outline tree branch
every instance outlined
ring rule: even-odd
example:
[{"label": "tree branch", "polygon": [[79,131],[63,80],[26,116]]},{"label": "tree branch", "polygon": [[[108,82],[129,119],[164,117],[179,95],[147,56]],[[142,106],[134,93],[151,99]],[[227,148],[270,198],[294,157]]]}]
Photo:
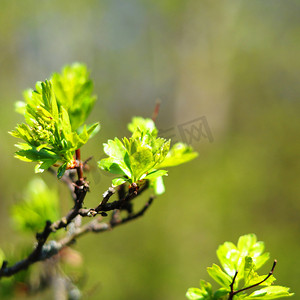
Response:
[{"label": "tree branch", "polygon": [[74,206],[68,213],[68,214],[61,219],[52,224],[51,227],[52,231],[54,232],[59,229],[62,228],[66,227],[79,213],[79,212],[82,207],[83,202],[87,192],[88,192],[89,188],[88,184],[84,182],[84,184],[80,186],[75,185],[75,192],[76,198]]},{"label": "tree branch", "polygon": [[32,264],[38,261],[47,259],[57,253],[59,249],[54,247],[50,246],[50,250],[45,244],[48,238],[51,233],[57,231],[58,229],[66,227],[77,215],[82,206],[85,197],[88,190],[88,184],[84,182],[84,185],[78,186],[75,185],[75,192],[76,198],[74,206],[69,212],[66,216],[59,220],[54,223],[47,221],[44,229],[42,233],[36,233],[37,244],[35,248],[27,258],[18,262],[14,265],[10,267],[7,267],[8,262],[4,261],[0,270],[0,277],[7,277],[12,275],[20,271],[28,268]]},{"label": "tree branch", "polygon": [[115,227],[129,222],[143,216],[145,213],[149,208],[153,202],[155,198],[154,196],[151,196],[147,202],[145,204],[142,209],[135,213],[127,217],[122,219],[112,218],[110,222],[106,223],[107,222],[98,222],[102,220],[102,217],[98,217],[98,218],[93,220],[81,227],[76,229],[74,233],[71,235],[66,237],[59,241],[59,244],[60,242],[62,248],[71,245],[75,240],[89,232],[99,233],[100,232],[104,232],[110,230]]},{"label": "tree branch", "polygon": [[37,244],[35,248],[26,259],[20,261],[11,267],[7,267],[8,262],[4,261],[0,270],[0,278],[3,277],[7,277],[27,268],[32,264],[40,260],[41,260],[43,247],[52,231],[51,228],[51,222],[46,220],[46,224],[44,229],[42,233],[38,233],[36,234]]},{"label": "tree branch", "polygon": [[[83,201],[88,190],[88,186],[86,184],[82,186],[75,186],[75,191],[77,198],[77,200],[74,206],[65,217],[53,223],[47,221],[43,232],[36,235],[37,240],[37,244],[34,250],[30,253],[28,257],[16,263],[15,265],[8,267],[8,262],[4,261],[0,271],[0,277],[8,277],[17,273],[22,270],[26,269],[35,262],[45,260],[57,254],[63,248],[73,243],[76,239],[89,232],[94,232],[96,233],[110,230],[115,227],[136,219],[144,215],[154,200],[154,196],[151,196],[142,209],[136,213],[132,214],[125,218],[121,219],[117,218],[115,213],[109,223],[101,222],[102,218],[101,217],[75,229],[73,234],[64,238],[59,241],[50,241],[47,245],[46,242],[51,233],[68,225],[80,212]],[[133,196],[128,192],[128,195],[123,199],[110,203],[106,203],[109,198],[108,194],[104,193],[104,197],[101,203],[106,202],[101,209],[113,210],[114,205],[117,209],[122,209],[121,203],[131,200],[139,195],[149,187],[146,184],[138,193]],[[111,191],[108,193],[112,193],[112,189]]]}]

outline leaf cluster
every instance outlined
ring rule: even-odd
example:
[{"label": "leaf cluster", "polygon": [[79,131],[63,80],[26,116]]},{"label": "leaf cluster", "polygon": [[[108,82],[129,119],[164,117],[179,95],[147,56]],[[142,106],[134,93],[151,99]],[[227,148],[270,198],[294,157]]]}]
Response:
[{"label": "leaf cluster", "polygon": [[167,171],[160,168],[174,166],[186,162],[195,158],[198,154],[190,147],[182,143],[175,144],[170,150],[170,140],[158,137],[158,131],[152,119],[138,117],[134,117],[128,125],[128,129],[133,133],[129,139],[125,137],[121,140],[117,138],[110,140],[104,144],[104,151],[109,157],[101,160],[98,164],[100,168],[113,174],[120,175],[112,180],[114,187],[126,182],[133,183],[138,183],[143,180],[150,180],[152,186],[158,194],[162,193],[164,189],[162,177],[167,175]]},{"label": "leaf cluster", "polygon": [[19,124],[11,134],[15,137],[23,139],[25,143],[18,143],[16,146],[20,149],[16,153],[16,157],[25,161],[33,161],[38,163],[36,169],[37,172],[41,172],[58,163],[59,167],[58,172],[58,177],[62,176],[67,168],[73,164],[75,150],[81,148],[88,140],[93,132],[99,127],[98,122],[88,127],[85,124],[81,129],[80,127],[87,117],[94,103],[95,97],[90,96],[92,87],[91,81],[87,77],[86,67],[79,64],[75,64],[64,68],[62,74],[54,74],[51,80],[43,82],[37,82],[35,90],[27,90],[24,94],[25,102],[17,102],[17,111],[24,114],[25,119],[25,123]]},{"label": "leaf cluster", "polygon": [[[211,267],[207,268],[208,274],[222,287],[215,292],[213,292],[211,284],[202,280],[200,282],[200,288],[189,288],[186,294],[187,298],[191,300],[222,300],[229,299],[230,292],[232,292],[231,287],[232,283],[234,294],[232,299],[236,300],[249,299],[257,299],[264,300],[292,296],[293,294],[289,292],[289,288],[281,286],[276,286],[272,285],[275,280],[274,275],[258,275],[257,271],[269,258],[269,253],[264,253],[264,243],[258,240],[254,234],[249,234],[240,237],[236,246],[230,242],[226,242],[218,248],[217,255],[222,267],[215,264]],[[249,294],[248,293],[248,288],[256,287],[256,285],[265,286]]]}]

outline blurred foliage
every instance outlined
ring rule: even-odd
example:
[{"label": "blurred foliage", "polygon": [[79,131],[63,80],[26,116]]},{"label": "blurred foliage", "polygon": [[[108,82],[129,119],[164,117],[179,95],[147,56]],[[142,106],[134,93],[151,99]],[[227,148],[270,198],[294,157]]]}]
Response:
[{"label": "blurred foliage", "polygon": [[[109,1],[41,1],[38,6],[34,0],[20,2],[3,0],[1,4],[0,21],[1,66],[0,71],[0,95],[1,99],[0,122],[1,153],[0,208],[1,221],[0,244],[4,252],[19,239],[10,228],[8,212],[20,192],[28,183],[33,171],[28,164],[22,164],[13,158],[13,140],[7,133],[19,119],[12,112],[14,101],[20,98],[23,90],[34,85],[37,78],[44,78],[67,63],[81,61],[87,64],[95,81],[95,93],[99,95],[95,112],[91,113],[90,120],[101,120],[105,129],[84,148],[84,158],[100,152],[102,143],[113,136],[126,136],[126,125],[133,115],[151,116],[156,97],[162,100],[161,109],[156,123],[161,133],[168,128],[178,141],[185,141],[177,126],[205,115],[215,141],[211,143],[204,137],[192,139],[192,145],[200,154],[198,159],[178,169],[170,169],[165,181],[168,188],[163,197],[155,203],[143,219],[105,235],[87,237],[75,247],[85,253],[86,279],[84,290],[89,299],[180,299],[189,286],[198,284],[195,278],[209,279],[204,268],[213,262],[215,247],[225,240],[235,240],[245,232],[254,232],[263,239],[279,262],[277,280],[286,283],[296,294],[300,293],[298,256],[300,251],[299,232],[300,193],[298,179],[300,167],[298,135],[300,128],[299,118],[300,20],[300,3],[294,0],[212,2],[208,0],[194,1],[149,0]],[[97,204],[101,194],[111,183],[111,178],[96,168],[96,161],[105,156],[102,152],[92,163],[90,176],[92,193],[87,198],[88,204]],[[60,197],[69,198],[69,192],[60,187]],[[50,175],[45,174],[45,179],[52,181]],[[67,210],[71,201],[63,204]],[[44,299],[51,299],[51,295],[46,295]]]},{"label": "blurred foliage", "polygon": [[54,222],[59,219],[60,215],[59,197],[58,196],[57,190],[49,188],[44,181],[40,178],[36,178],[29,182],[23,201],[17,204],[12,207],[12,217],[15,223],[17,229],[21,232],[29,232],[33,234],[42,231],[45,226],[45,221],[48,220]]}]

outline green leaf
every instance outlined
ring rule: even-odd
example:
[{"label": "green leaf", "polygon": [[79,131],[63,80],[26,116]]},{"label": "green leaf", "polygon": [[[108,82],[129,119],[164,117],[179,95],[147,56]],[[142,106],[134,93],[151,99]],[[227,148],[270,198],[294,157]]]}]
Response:
[{"label": "green leaf", "polygon": [[67,163],[65,163],[59,167],[57,173],[57,177],[60,179],[64,174],[67,168]]},{"label": "green leaf", "polygon": [[128,130],[133,133],[137,131],[138,128],[140,132],[148,132],[155,137],[157,136],[158,131],[153,120],[149,118],[135,117],[133,117],[131,123],[128,124]]},{"label": "green leaf", "polygon": [[218,258],[222,266],[226,273],[232,277],[233,277],[235,273],[238,268],[238,262],[240,253],[239,252],[234,244],[230,242],[226,242],[222,245],[218,247],[217,254]]},{"label": "green leaf", "polygon": [[247,256],[247,255],[251,256],[255,265],[255,268],[258,269],[269,259],[269,253],[263,253],[265,247],[263,242],[257,242],[257,238],[255,234],[249,234],[240,237],[238,243],[237,247],[240,252],[240,256],[243,257]]},{"label": "green leaf", "polygon": [[[213,295],[213,300],[224,300],[222,299],[226,300],[225,299],[227,300],[228,299],[228,295],[229,293],[228,289],[222,288],[218,289]],[[234,299],[236,300],[236,298]]]},{"label": "green leaf", "polygon": [[197,288],[189,288],[186,294],[186,297],[191,300],[201,300],[210,299],[201,289]]},{"label": "green leaf", "polygon": [[198,288],[189,288],[186,294],[186,297],[191,300],[208,300],[212,299],[212,288],[210,283],[202,280],[200,282],[200,289]]},{"label": "green leaf", "polygon": [[103,144],[104,150],[104,151],[109,157],[110,158],[102,159],[99,163],[98,161],[98,166],[104,170],[106,170],[112,173],[112,174],[116,174],[125,175],[129,177],[131,176],[131,172],[130,165],[128,157],[128,152],[127,152],[125,147],[121,141],[117,138],[113,139],[115,140],[108,140],[107,144]]},{"label": "green leaf", "polygon": [[17,101],[15,104],[15,111],[23,115],[24,115],[24,114],[26,110],[26,103],[22,101]]},{"label": "green leaf", "polygon": [[163,162],[159,165],[159,168],[162,168],[176,166],[185,163],[194,159],[198,156],[198,153],[194,151],[192,147],[187,145],[183,143],[176,143],[170,150]]},{"label": "green leaf", "polygon": [[114,158],[110,157],[108,158],[102,159],[102,160],[98,162],[98,167],[103,170],[107,171],[113,174],[117,174],[126,175],[126,173],[121,169],[119,164],[116,162],[115,162]]},{"label": "green leaf", "polygon": [[137,146],[137,147],[134,152],[130,155],[129,156],[130,164],[132,171],[131,176],[132,174],[132,179],[134,182],[140,179],[148,170],[152,169],[154,160],[152,152],[148,147]]},{"label": "green leaf", "polygon": [[251,294],[244,299],[248,299],[265,300],[270,299],[275,299],[283,297],[289,297],[293,295],[293,293],[289,293],[289,288],[281,286],[270,286],[263,288],[256,291]]},{"label": "green leaf", "polygon": [[253,234],[249,234],[240,237],[237,246],[230,242],[226,242],[217,249],[217,255],[220,261],[222,266],[226,273],[233,277],[237,269],[239,271],[236,280],[236,286],[240,280],[244,278],[244,273],[245,257],[247,256],[251,257],[256,270],[262,266],[269,258],[269,253],[263,253],[264,249],[264,244],[261,242],[257,242],[257,237]]},{"label": "green leaf", "polygon": [[117,177],[112,180],[112,185],[115,187],[120,185],[126,182],[127,180],[126,178],[122,177]]},{"label": "green leaf", "polygon": [[[44,148],[38,150],[38,148],[30,145],[28,145],[28,148],[23,150],[18,151],[16,152],[16,156],[19,156],[17,157],[26,161],[42,161],[49,160],[53,161],[53,164],[58,160],[61,158],[54,152],[48,149]],[[22,144],[21,147],[24,147],[24,144]]]},{"label": "green leaf", "polygon": [[150,180],[155,179],[159,177],[166,176],[167,176],[168,172],[169,171],[163,170],[155,170],[151,172],[146,175],[143,179],[152,179]]},{"label": "green leaf", "polygon": [[[264,280],[267,276],[268,275],[263,275],[259,276],[255,270],[256,268],[252,258],[248,256],[245,257],[244,272],[244,287],[246,287],[251,286],[260,282]],[[270,276],[267,280],[262,283],[262,285],[266,285],[268,286],[272,284],[275,280],[275,278],[274,276]]]},{"label": "green leaf", "polygon": [[58,194],[56,190],[50,189],[48,187],[43,180],[39,178],[35,178],[35,179],[31,181],[24,195],[24,200],[18,204],[14,205],[12,208],[12,217],[17,229],[24,232],[28,231],[36,233],[44,228],[46,220],[55,221],[59,218],[59,205]]},{"label": "green leaf", "polygon": [[91,125],[88,125],[87,128],[87,132],[89,136],[89,137],[93,137],[95,134],[99,132],[101,127],[99,122],[95,123]]},{"label": "green leaf", "polygon": [[89,73],[85,65],[79,63],[75,63],[70,66],[65,66],[60,74],[57,73],[53,74],[52,78],[54,89],[59,105],[64,106],[67,110],[69,115],[73,130],[78,129],[86,120],[90,112],[93,107],[96,100],[96,97],[92,95],[93,85],[92,81],[89,78]]},{"label": "green leaf", "polygon": [[232,281],[232,279],[229,275],[222,271],[222,270],[218,265],[214,264],[213,265],[212,267],[208,267],[207,270],[208,274],[219,284],[223,287],[229,289],[229,287]]}]

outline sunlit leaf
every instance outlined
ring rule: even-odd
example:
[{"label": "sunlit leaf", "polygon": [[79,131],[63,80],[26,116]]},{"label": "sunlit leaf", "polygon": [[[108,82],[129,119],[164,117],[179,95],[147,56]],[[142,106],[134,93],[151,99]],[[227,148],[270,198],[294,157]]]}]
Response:
[{"label": "sunlit leaf", "polygon": [[[224,300],[222,299],[226,300],[228,299],[228,295],[229,293],[228,289],[222,288],[218,289],[213,295],[213,300]],[[238,298],[236,297],[235,297],[235,300]]]},{"label": "sunlit leaf", "polygon": [[269,286],[258,290],[252,293],[244,299],[251,299],[262,300],[275,299],[285,297],[289,297],[293,295],[293,293],[289,293],[289,288],[281,286]]},{"label": "sunlit leaf", "polygon": [[165,159],[160,165],[159,167],[162,168],[176,166],[185,163],[194,159],[198,156],[198,153],[194,151],[192,147],[187,145],[183,143],[176,143],[170,150]]},{"label": "sunlit leaf", "polygon": [[161,176],[159,177],[158,177],[152,180],[150,180],[150,186],[153,188],[156,195],[160,195],[164,193],[165,192],[165,188],[163,180],[163,177]]},{"label": "sunlit leaf", "polygon": [[127,180],[123,177],[117,177],[112,180],[112,185],[114,186],[118,186],[126,182]]},{"label": "sunlit leaf", "polygon": [[223,287],[228,289],[232,281],[232,278],[221,269],[218,265],[214,264],[213,265],[212,267],[208,267],[207,270],[208,274],[219,284]]},{"label": "sunlit leaf", "polygon": [[67,110],[70,117],[70,121],[72,125],[72,129],[75,130],[79,128],[86,120],[90,112],[93,107],[96,100],[96,97],[92,95],[93,88],[93,84],[89,77],[89,73],[85,65],[79,63],[75,63],[64,67],[61,73],[57,73],[53,74],[52,79],[54,89],[59,105],[64,106]]},{"label": "sunlit leaf", "polygon": [[138,128],[140,132],[145,132],[149,131],[149,133],[156,137],[158,132],[158,131],[153,120],[149,118],[135,117],[133,117],[131,123],[128,124],[128,130],[133,133],[134,133]]},{"label": "sunlit leaf", "polygon": [[211,284],[205,281],[201,280],[200,283],[200,288],[189,288],[186,294],[186,297],[191,300],[208,300],[213,299],[212,296],[212,289]]}]

